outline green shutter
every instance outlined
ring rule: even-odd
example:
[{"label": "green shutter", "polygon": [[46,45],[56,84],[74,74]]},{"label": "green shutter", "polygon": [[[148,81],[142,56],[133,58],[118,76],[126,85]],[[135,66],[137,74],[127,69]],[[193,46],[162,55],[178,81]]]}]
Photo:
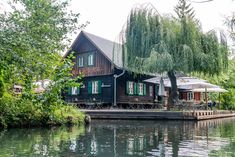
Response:
[{"label": "green shutter", "polygon": [[155,85],[155,96],[159,96],[158,95],[159,86],[157,85]]},{"label": "green shutter", "polygon": [[98,84],[98,94],[102,93],[101,92],[101,81],[99,79]]},{"label": "green shutter", "polygon": [[137,91],[137,83],[134,83],[134,95],[138,94]]},{"label": "green shutter", "polygon": [[68,89],[68,95],[72,95],[72,88],[70,86]]},{"label": "green shutter", "polygon": [[88,94],[92,94],[92,82],[90,80],[88,83]]},{"label": "green shutter", "polygon": [[77,87],[77,95],[81,94],[80,93],[80,87]]},{"label": "green shutter", "polygon": [[143,83],[143,95],[147,96],[146,95],[146,85],[147,84]]},{"label": "green shutter", "polygon": [[127,81],[126,84],[126,94],[129,95],[130,94],[129,85],[129,81]]},{"label": "green shutter", "polygon": [[136,94],[139,95],[140,95],[140,92],[139,87],[140,87],[139,83],[136,83]]}]

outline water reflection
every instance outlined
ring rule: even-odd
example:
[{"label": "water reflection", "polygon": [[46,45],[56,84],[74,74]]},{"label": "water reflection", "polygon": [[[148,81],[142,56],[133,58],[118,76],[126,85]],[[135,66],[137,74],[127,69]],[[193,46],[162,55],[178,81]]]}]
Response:
[{"label": "water reflection", "polygon": [[70,153],[74,152],[76,156],[77,139],[85,132],[84,127],[80,127],[75,126],[75,127],[44,128],[26,129],[10,129],[7,131],[2,131],[0,134],[0,157],[17,156],[15,157],[38,156],[70,156],[69,152]]},{"label": "water reflection", "polygon": [[84,154],[88,156],[98,156],[102,157],[117,156],[123,157],[130,156],[201,156],[203,157],[207,156],[216,155],[227,146],[231,145],[232,141],[227,137],[230,137],[235,140],[235,135],[228,135],[225,131],[228,129],[235,129],[235,118],[221,119],[197,122],[189,121],[188,122],[182,121],[101,121],[103,120],[93,121],[89,128],[86,129],[86,136],[82,136],[79,140],[83,144],[83,148],[78,149],[78,154]]},{"label": "water reflection", "polygon": [[82,126],[80,127],[75,126],[70,128],[62,127],[57,128],[31,129],[11,129],[0,133],[0,156],[42,156],[89,157],[97,156],[98,157],[127,157],[132,156],[137,157],[148,156],[146,157],[163,156],[200,156],[204,157],[209,156],[233,156],[235,153],[235,118],[196,122],[190,121],[107,121],[102,120],[96,121],[92,121],[91,125],[87,126],[86,128]]}]

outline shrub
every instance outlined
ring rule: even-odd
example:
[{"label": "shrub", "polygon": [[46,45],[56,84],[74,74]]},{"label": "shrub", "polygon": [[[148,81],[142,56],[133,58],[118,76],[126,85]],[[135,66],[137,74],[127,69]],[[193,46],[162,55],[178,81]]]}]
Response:
[{"label": "shrub", "polygon": [[80,123],[84,121],[84,116],[81,112],[80,113],[76,107],[72,106],[61,105],[53,104],[46,106],[36,101],[33,101],[28,99],[13,97],[9,97],[5,96],[5,97],[0,98],[0,125],[4,127],[11,126],[32,126],[38,125],[36,126],[43,125],[60,125],[69,123],[76,124]]},{"label": "shrub", "polygon": [[234,88],[230,88],[229,91],[230,92],[224,93],[221,95],[221,99],[222,109],[228,109],[230,110],[235,109],[235,90]]}]

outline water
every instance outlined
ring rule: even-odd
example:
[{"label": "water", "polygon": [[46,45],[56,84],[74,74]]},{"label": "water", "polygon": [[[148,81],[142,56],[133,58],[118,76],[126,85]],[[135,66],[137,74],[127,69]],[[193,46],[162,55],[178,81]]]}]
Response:
[{"label": "water", "polygon": [[45,128],[21,129],[8,129],[10,130],[0,132],[0,156],[2,157],[15,156],[25,157],[32,156],[38,157],[41,156],[49,156],[54,157],[58,156],[71,157],[91,157],[95,156],[102,157],[127,157],[131,156],[135,157],[142,156],[152,157],[159,156],[182,156],[186,157],[193,156],[197,157],[216,156],[235,156],[235,118],[230,118],[228,119],[222,119],[197,122],[183,121],[106,121],[102,120],[98,121],[92,121],[91,125],[84,127],[84,126]]}]

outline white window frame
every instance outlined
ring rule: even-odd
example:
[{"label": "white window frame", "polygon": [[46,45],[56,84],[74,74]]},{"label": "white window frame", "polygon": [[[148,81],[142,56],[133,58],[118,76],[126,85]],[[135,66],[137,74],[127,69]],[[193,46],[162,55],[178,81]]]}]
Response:
[{"label": "white window frame", "polygon": [[188,95],[188,100],[193,100],[194,99],[194,95],[193,92],[188,92],[187,95],[188,93],[187,97]]},{"label": "white window frame", "polygon": [[144,94],[143,90],[144,92],[144,87],[143,83],[138,83],[139,93],[137,94],[142,95]]},{"label": "white window frame", "polygon": [[88,66],[90,66],[94,65],[94,56],[95,55],[91,54],[89,55],[88,56]]},{"label": "white window frame", "polygon": [[149,87],[149,96],[153,96],[153,86],[151,84]]},{"label": "white window frame", "polygon": [[79,57],[78,60],[78,67],[83,67],[84,66],[83,62],[84,64],[83,60],[83,57]]},{"label": "white window frame", "polygon": [[129,94],[133,95],[134,93],[134,82],[130,81],[129,84]]},{"label": "white window frame", "polygon": [[92,94],[98,94],[98,87],[99,89],[98,85],[98,81],[92,81]]},{"label": "white window frame", "polygon": [[77,87],[72,87],[71,90],[71,94],[73,95],[77,95]]}]

